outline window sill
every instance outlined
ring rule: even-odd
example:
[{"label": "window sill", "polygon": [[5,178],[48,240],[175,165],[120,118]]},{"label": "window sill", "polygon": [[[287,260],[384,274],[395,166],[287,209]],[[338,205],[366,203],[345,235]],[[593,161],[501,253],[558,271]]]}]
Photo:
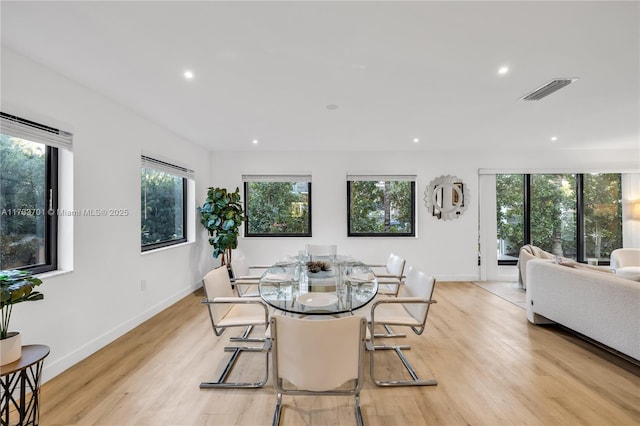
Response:
[{"label": "window sill", "polygon": [[185,242],[168,246],[141,252],[141,255],[147,255],[173,249],[190,245],[195,244],[195,241],[189,241]]},{"label": "window sill", "polygon": [[69,274],[73,272],[73,270],[56,270],[52,271],[49,271],[34,275],[41,279],[46,279],[58,276],[63,275]]}]

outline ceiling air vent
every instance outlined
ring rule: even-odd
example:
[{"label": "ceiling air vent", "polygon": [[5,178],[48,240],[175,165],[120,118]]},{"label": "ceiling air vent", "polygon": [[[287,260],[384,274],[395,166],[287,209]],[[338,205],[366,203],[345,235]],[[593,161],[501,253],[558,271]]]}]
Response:
[{"label": "ceiling air vent", "polygon": [[577,78],[558,78],[550,81],[541,86],[530,93],[518,99],[520,100],[531,101],[537,101],[566,86],[577,80]]}]

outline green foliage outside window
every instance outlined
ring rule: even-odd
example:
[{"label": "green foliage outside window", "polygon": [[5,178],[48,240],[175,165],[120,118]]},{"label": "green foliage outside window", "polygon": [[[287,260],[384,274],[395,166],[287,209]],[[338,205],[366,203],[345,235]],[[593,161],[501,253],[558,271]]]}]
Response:
[{"label": "green foliage outside window", "polygon": [[515,258],[518,258],[519,248],[526,244],[524,240],[524,175],[520,174],[502,174],[496,176],[497,216],[497,239],[502,242],[501,254]]},{"label": "green foliage outside window", "polygon": [[186,241],[185,230],[185,219],[184,215],[186,182],[184,178],[164,172],[146,168],[142,168],[141,175],[141,239],[143,250],[151,249],[180,242]]},{"label": "green foliage outside window", "polygon": [[245,208],[247,219],[245,223],[245,236],[311,236],[311,215],[310,208],[311,182],[245,182]]},{"label": "green foliage outside window", "polygon": [[585,174],[583,180],[584,214],[584,249],[585,257],[603,259],[608,259],[614,249],[622,247],[622,213],[621,178],[620,174]]},{"label": "green foliage outside window", "polygon": [[349,207],[349,236],[415,236],[414,225],[415,210],[414,197],[415,183],[411,181],[348,181]]},{"label": "green foliage outside window", "polygon": [[0,269],[11,269],[22,268],[43,263],[45,259],[44,253],[45,241],[45,224],[47,212],[46,200],[45,153],[45,145],[1,134],[0,143]]},{"label": "green foliage outside window", "polygon": [[[620,174],[530,174],[530,204],[528,208],[530,216],[529,229],[530,241],[525,241],[525,174],[502,175],[496,175],[497,217],[497,234],[499,246],[499,260],[510,259],[516,261],[520,246],[530,243],[556,255],[584,261],[588,258],[597,258],[606,262],[612,250],[622,246],[621,182]],[[578,205],[578,191],[581,186],[582,206]],[[582,235],[577,235],[579,222],[582,226]]]},{"label": "green foliage outside window", "polygon": [[532,244],[556,255],[565,257],[576,258],[576,176],[572,174],[567,175],[561,174],[536,174],[531,177],[531,239]]}]

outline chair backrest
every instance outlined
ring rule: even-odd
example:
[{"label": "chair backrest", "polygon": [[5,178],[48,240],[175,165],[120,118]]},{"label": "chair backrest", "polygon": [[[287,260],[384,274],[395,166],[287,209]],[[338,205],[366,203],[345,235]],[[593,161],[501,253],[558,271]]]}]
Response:
[{"label": "chair backrest", "polygon": [[[235,297],[229,277],[227,267],[223,265],[207,273],[203,279],[203,286],[207,300],[213,300],[218,297]],[[214,327],[228,312],[232,308],[233,304],[218,304],[214,305],[206,305],[209,307]]]},{"label": "chair backrest", "polygon": [[278,387],[281,379],[285,379],[301,390],[320,392],[335,389],[352,379],[356,379],[356,389],[361,388],[362,380],[366,319],[361,316],[351,316],[332,319],[312,320],[274,315],[271,319],[271,329],[274,381]]},{"label": "chair backrest", "polygon": [[[429,276],[423,272],[411,267],[409,267],[406,275],[405,282],[402,292],[402,297],[417,297],[426,301],[431,301],[435,285],[435,278]],[[403,305],[408,312],[419,322],[424,324],[425,323],[430,304],[417,304],[407,304]]]},{"label": "chair backrest", "polygon": [[306,255],[311,256],[335,256],[337,252],[337,245],[328,245],[310,244],[306,244],[305,249]]},{"label": "chair backrest", "polygon": [[388,260],[386,267],[388,274],[394,275],[400,278],[404,272],[405,264],[405,259],[393,253],[391,253]]},{"label": "chair backrest", "polygon": [[640,266],[640,248],[620,248],[612,251],[610,257],[610,265],[611,269],[615,269],[624,267],[635,266]]},{"label": "chair backrest", "polygon": [[243,276],[250,276],[250,269],[249,265],[245,256],[240,254],[235,256],[233,256],[231,263],[231,268],[234,278],[236,279]]}]

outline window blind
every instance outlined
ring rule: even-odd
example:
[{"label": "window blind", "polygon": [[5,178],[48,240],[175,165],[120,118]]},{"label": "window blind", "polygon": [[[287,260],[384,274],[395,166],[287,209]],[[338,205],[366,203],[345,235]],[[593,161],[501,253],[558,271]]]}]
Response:
[{"label": "window blind", "polygon": [[243,182],[311,182],[311,175],[306,174],[294,175],[286,175],[242,175]]},{"label": "window blind", "polygon": [[347,174],[347,181],[416,181],[416,175],[400,175],[370,174],[364,174],[360,175],[352,174]]},{"label": "window blind", "polygon": [[11,115],[0,112],[0,130],[3,134],[58,148],[72,150],[72,134],[70,133]]},{"label": "window blind", "polygon": [[194,179],[195,172],[183,166],[174,164],[148,156],[149,155],[142,155],[141,158],[142,164],[142,168],[151,169],[159,171],[189,179]]}]

